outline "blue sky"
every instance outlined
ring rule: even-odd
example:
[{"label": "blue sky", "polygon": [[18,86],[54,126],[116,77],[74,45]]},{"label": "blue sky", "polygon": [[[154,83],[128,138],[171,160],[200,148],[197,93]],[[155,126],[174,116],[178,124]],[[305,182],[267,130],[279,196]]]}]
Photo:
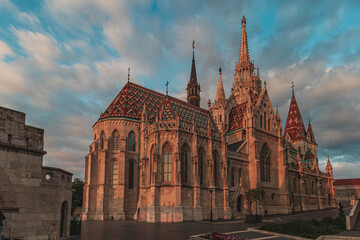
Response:
[{"label": "blue sky", "polygon": [[202,90],[202,106],[206,107],[207,98],[214,99],[217,86],[219,65],[223,70],[223,82],[228,97],[233,81],[234,67],[239,55],[242,14],[246,16],[250,55],[260,69],[261,79],[267,81],[273,107],[278,105],[284,125],[291,96],[290,82],[295,81],[296,97],[305,123],[310,117],[319,150],[320,168],[324,170],[328,154],[332,162],[335,178],[346,178],[359,177],[360,167],[360,64],[360,1],[192,1],[98,0],[82,0],[14,1],[0,0],[0,105],[27,113],[27,124],[45,128],[45,149],[48,153],[44,159],[44,164],[63,168],[75,173],[75,177],[84,177],[84,157],[92,140],[92,126],[127,81],[127,69],[131,66],[131,80],[152,89],[165,92],[165,81],[170,81],[169,94],[185,100],[185,88],[190,75],[192,39],[196,41],[196,60],[198,77]]}]

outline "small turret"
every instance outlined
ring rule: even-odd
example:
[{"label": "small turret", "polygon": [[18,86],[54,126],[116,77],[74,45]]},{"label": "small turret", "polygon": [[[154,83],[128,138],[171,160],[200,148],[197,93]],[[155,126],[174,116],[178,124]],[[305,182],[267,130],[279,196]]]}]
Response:
[{"label": "small turret", "polygon": [[328,157],[328,161],[326,167],[326,172],[328,175],[332,175],[333,174],[333,170],[332,166],[330,162],[329,155]]},{"label": "small turret", "polygon": [[278,108],[278,105],[276,105],[276,119],[279,124],[281,123],[281,120]]},{"label": "small turret", "polygon": [[224,89],[222,79],[222,70],[220,66],[219,71],[219,79],[217,91],[216,93],[215,104],[216,105],[221,104],[219,105],[225,106],[226,98]]}]

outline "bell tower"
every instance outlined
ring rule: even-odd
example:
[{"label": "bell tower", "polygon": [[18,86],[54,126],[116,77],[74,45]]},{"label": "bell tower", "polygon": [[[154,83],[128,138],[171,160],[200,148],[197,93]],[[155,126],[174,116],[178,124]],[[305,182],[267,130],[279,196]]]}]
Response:
[{"label": "bell tower", "polygon": [[251,61],[249,53],[247,36],[246,29],[246,19],[244,15],[241,22],[242,26],[242,30],[239,61],[236,66],[235,71],[235,75],[233,89],[233,93],[235,97],[237,103],[239,104],[245,101],[249,93],[257,95],[261,92],[261,82],[259,73],[259,69],[257,69],[257,73],[255,75],[254,61]]},{"label": "bell tower", "polygon": [[187,86],[187,102],[195,106],[199,107],[200,105],[200,86],[197,81],[196,69],[195,64],[194,51],[195,45],[195,41],[192,42],[193,53],[192,66],[191,70],[190,79]]}]

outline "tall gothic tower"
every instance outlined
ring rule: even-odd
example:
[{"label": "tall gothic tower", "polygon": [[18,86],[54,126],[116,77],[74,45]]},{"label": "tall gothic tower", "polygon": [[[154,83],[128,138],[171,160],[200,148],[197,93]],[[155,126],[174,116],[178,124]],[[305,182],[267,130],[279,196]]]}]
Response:
[{"label": "tall gothic tower", "polygon": [[194,50],[195,41],[193,41],[192,45],[193,49],[193,53],[192,66],[191,70],[190,79],[187,88],[187,102],[191,104],[198,107],[200,106],[200,86],[197,81],[196,69],[195,65]]},{"label": "tall gothic tower", "polygon": [[259,73],[259,69],[257,69],[257,74],[255,74],[254,62],[250,60],[248,45],[246,29],[246,19],[243,15],[242,22],[242,30],[240,51],[240,55],[238,64],[236,65],[234,82],[233,91],[236,101],[239,104],[243,102],[247,99],[247,94],[259,94],[261,91],[261,82]]}]

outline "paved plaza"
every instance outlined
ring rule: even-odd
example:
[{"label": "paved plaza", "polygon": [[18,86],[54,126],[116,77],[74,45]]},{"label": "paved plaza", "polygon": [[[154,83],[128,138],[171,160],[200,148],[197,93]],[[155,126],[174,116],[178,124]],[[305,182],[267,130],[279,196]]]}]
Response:
[{"label": "paved plaza", "polygon": [[[88,221],[82,223],[82,235],[68,238],[74,240],[105,240],[109,239],[124,240],[134,240],[138,239],[157,240],[167,239],[176,240],[182,240],[189,239],[190,236],[209,232],[227,233],[232,232],[242,231],[256,226],[253,224],[247,224],[242,220],[208,222],[204,221],[197,222],[167,223],[140,223],[133,221],[110,221]],[[312,212],[298,213],[294,215],[281,215],[264,217],[263,222],[283,222],[295,219],[309,220],[314,218],[320,220],[327,216],[336,217],[338,214],[338,209],[330,209],[332,210],[315,211]],[[245,233],[237,233],[237,235],[242,234],[248,234],[244,237],[251,239],[257,239],[265,237],[271,237],[271,235],[263,236],[259,233],[250,231]],[[280,237],[274,237],[273,239],[287,239]],[[349,208],[345,208],[345,213],[351,209]]]}]

